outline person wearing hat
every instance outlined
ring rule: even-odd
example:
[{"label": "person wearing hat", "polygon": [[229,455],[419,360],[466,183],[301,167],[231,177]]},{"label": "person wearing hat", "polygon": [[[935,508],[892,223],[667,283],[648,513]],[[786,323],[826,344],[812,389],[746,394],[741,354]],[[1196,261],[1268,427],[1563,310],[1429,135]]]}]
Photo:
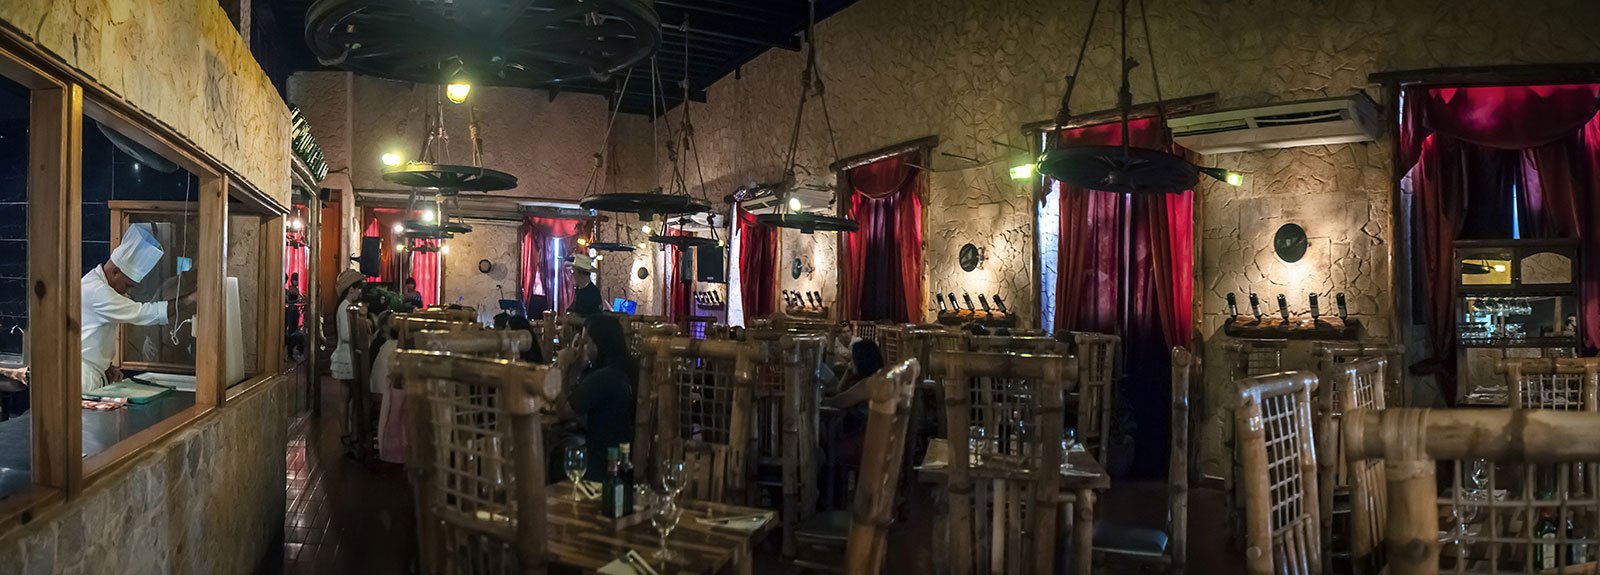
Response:
[{"label": "person wearing hat", "polygon": [[334,379],[349,381],[355,378],[352,352],[350,314],[346,312],[347,306],[359,303],[362,291],[361,287],[366,277],[356,270],[346,269],[336,277],[336,290],[339,294],[335,311],[337,331],[336,347],[331,357],[330,370]]},{"label": "person wearing hat", "polygon": [[592,282],[592,275],[598,271],[593,259],[584,254],[575,254],[568,265],[571,270],[575,288],[575,295],[573,303],[567,311],[583,319],[604,309],[600,289]]},{"label": "person wearing hat", "polygon": [[163,256],[163,251],[146,224],[135,224],[129,228],[107,262],[93,268],[81,278],[81,384],[83,390],[89,391],[122,379],[120,368],[111,363],[116,351],[118,327],[124,324],[145,326],[166,324],[179,313],[180,304],[185,310],[195,301],[192,294],[177,299],[154,302],[137,302],[128,297],[129,290],[146,278]]}]

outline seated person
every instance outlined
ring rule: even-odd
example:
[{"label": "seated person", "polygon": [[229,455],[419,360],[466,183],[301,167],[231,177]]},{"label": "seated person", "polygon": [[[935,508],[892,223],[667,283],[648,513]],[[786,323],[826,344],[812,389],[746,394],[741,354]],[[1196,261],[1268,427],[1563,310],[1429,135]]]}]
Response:
[{"label": "seated person", "polygon": [[[570,347],[561,351],[550,376],[560,381],[561,392],[555,402],[563,418],[575,420],[580,426],[586,453],[587,480],[601,480],[606,470],[608,449],[632,442],[635,405],[634,384],[636,372],[622,327],[613,315],[598,313],[585,319],[584,328]],[[554,383],[547,379],[547,390]],[[562,450],[554,454],[561,458]]]},{"label": "seated person", "polygon": [[424,307],[423,297],[418,289],[416,280],[411,277],[406,277],[403,283],[402,299],[405,304],[415,309],[419,309]]},{"label": "seated person", "polygon": [[841,410],[840,416],[836,419],[830,434],[835,439],[831,448],[836,458],[842,463],[855,464],[860,460],[868,413],[868,401],[871,397],[870,391],[862,382],[881,371],[884,366],[884,360],[878,345],[868,340],[856,339],[851,344],[851,366],[841,379],[836,392],[823,400],[823,406]]},{"label": "seated person", "polygon": [[532,323],[527,318],[520,316],[511,316],[508,320],[508,328],[512,330],[520,330],[527,331],[532,337],[532,343],[527,351],[523,351],[519,359],[525,363],[536,364],[544,364],[544,358],[543,351],[540,344],[540,334],[534,331]]}]

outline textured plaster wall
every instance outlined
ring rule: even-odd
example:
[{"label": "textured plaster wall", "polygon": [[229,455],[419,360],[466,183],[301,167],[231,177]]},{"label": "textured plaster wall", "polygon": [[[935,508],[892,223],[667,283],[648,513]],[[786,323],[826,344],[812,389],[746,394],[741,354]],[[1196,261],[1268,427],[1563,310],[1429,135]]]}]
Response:
[{"label": "textured plaster wall", "polygon": [[[473,232],[448,241],[450,252],[443,257],[445,292],[441,302],[460,304],[477,308],[480,322],[490,323],[499,310],[500,291],[496,286],[501,286],[509,298],[516,300],[520,266],[518,223],[493,222],[482,220],[469,220]],[[492,265],[490,272],[486,274],[479,271],[479,261],[488,259]]]},{"label": "textured plaster wall", "polygon": [[259,218],[255,216],[232,216],[229,221],[227,275],[239,280],[240,316],[242,340],[246,373],[253,374],[260,373],[256,368],[258,352],[257,342],[259,321],[257,303],[260,296],[259,275],[260,267]]},{"label": "textured plaster wall", "polygon": [[[609,118],[604,97],[584,94],[561,94],[552,102],[544,92],[515,88],[475,87],[468,103],[477,106],[483,149],[483,165],[518,176],[519,187],[495,194],[576,200],[582,197],[595,168],[594,154],[603,148]],[[353,110],[350,135],[346,135],[353,187],[358,190],[394,190],[405,189],[381,180],[381,154],[394,151],[407,160],[418,160],[426,131],[425,113],[434,109],[433,93],[440,88],[355,75],[351,83]],[[603,170],[599,184],[634,191],[644,188],[653,164],[648,152],[648,121],[639,116],[622,115],[617,117],[613,138],[619,155],[627,151],[626,159]],[[437,147],[437,161],[471,165],[471,141],[468,126],[469,106],[443,103],[448,144]]]},{"label": "textured plaster wall", "polygon": [[277,377],[148,450],[88,488],[76,501],[56,508],[0,538],[0,569],[8,573],[51,574],[203,575],[252,572],[282,527],[285,504],[284,480],[287,433],[288,386]]},{"label": "textured plaster wall", "polygon": [[288,205],[288,110],[218,3],[211,0],[8,0],[0,3],[0,24],[12,29],[123,99],[162,122],[242,176],[248,183],[284,205]]},{"label": "textured plaster wall", "polygon": [[[954,271],[959,246],[967,241],[990,247],[985,272],[1011,304],[1035,314],[1029,201],[1001,168],[948,172],[973,165],[938,152],[989,160],[1009,153],[991,140],[1023,145],[1022,124],[1052,117],[1080,43],[1091,3],[1054,0],[863,0],[819,25],[820,57],[838,149],[831,145],[817,107],[812,107],[800,139],[798,179],[803,183],[834,184],[825,166],[835,159],[932,134],[939,136],[925,219],[929,287],[938,289],[970,276]],[[1440,67],[1596,61],[1600,45],[1592,31],[1600,20],[1600,2],[1560,0],[1541,3],[1353,0],[1171,0],[1148,5],[1164,97],[1215,93],[1224,109],[1367,90],[1370,72]],[[1197,329],[1207,356],[1200,463],[1207,473],[1228,474],[1232,414],[1224,409],[1229,384],[1219,374],[1221,294],[1249,286],[1304,302],[1306,292],[1346,292],[1374,338],[1390,337],[1392,318],[1388,253],[1391,236],[1387,145],[1372,143],[1205,158],[1209,164],[1236,166],[1249,173],[1245,188],[1233,190],[1205,182],[1201,187]],[[730,76],[710,87],[708,103],[692,105],[705,175],[713,194],[724,194],[741,184],[781,178],[803,59],[800,53],[772,50],[744,66],[739,80]],[[1108,18],[1101,19],[1072,105],[1078,113],[1114,106],[1118,55]],[[785,232],[782,254],[810,256],[817,271],[800,282],[784,279],[784,288],[816,286],[827,295],[837,280],[833,239]],[[1277,224],[1293,220],[1305,225],[1314,242],[1306,260],[1295,266],[1276,264],[1267,249]],[[1135,101],[1155,99],[1141,35],[1135,28]],[[658,152],[658,170],[666,172],[666,155]]]}]

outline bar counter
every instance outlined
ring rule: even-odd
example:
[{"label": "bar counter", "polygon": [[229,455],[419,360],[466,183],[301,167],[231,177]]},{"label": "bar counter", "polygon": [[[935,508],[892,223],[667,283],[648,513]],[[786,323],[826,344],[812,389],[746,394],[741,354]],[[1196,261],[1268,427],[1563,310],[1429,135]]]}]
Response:
[{"label": "bar counter", "polygon": [[[131,404],[111,411],[82,410],[83,457],[92,456],[194,405],[196,395],[192,392],[176,391],[142,405]],[[13,493],[24,487],[31,481],[32,411],[0,422],[0,495]]]}]

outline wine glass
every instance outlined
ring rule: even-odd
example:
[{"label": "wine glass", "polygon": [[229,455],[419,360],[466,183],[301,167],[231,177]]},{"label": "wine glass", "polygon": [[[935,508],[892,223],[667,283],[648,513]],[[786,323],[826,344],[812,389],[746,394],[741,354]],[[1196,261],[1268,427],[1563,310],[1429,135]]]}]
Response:
[{"label": "wine glass", "polygon": [[652,511],[651,520],[653,526],[660,535],[660,549],[652,556],[664,563],[675,556],[667,546],[668,537],[678,524],[681,517],[681,510],[668,492],[660,495],[656,504]]},{"label": "wine glass", "polygon": [[1076,443],[1076,435],[1075,428],[1066,426],[1063,430],[1063,435],[1061,440],[1062,456],[1062,466],[1063,470],[1068,470],[1073,469],[1070,460],[1070,454]]},{"label": "wine glass", "polygon": [[570,446],[566,449],[564,465],[567,476],[573,487],[573,493],[574,501],[582,501],[582,496],[579,487],[582,478],[586,471],[586,452],[583,446]]},{"label": "wine glass", "polygon": [[971,464],[974,466],[979,466],[983,464],[984,459],[983,455],[988,446],[987,429],[983,426],[979,425],[977,426],[972,426],[969,431],[969,451]]},{"label": "wine glass", "polygon": [[684,487],[686,473],[684,462],[668,460],[662,462],[661,477],[661,485],[667,499],[675,499]]}]

